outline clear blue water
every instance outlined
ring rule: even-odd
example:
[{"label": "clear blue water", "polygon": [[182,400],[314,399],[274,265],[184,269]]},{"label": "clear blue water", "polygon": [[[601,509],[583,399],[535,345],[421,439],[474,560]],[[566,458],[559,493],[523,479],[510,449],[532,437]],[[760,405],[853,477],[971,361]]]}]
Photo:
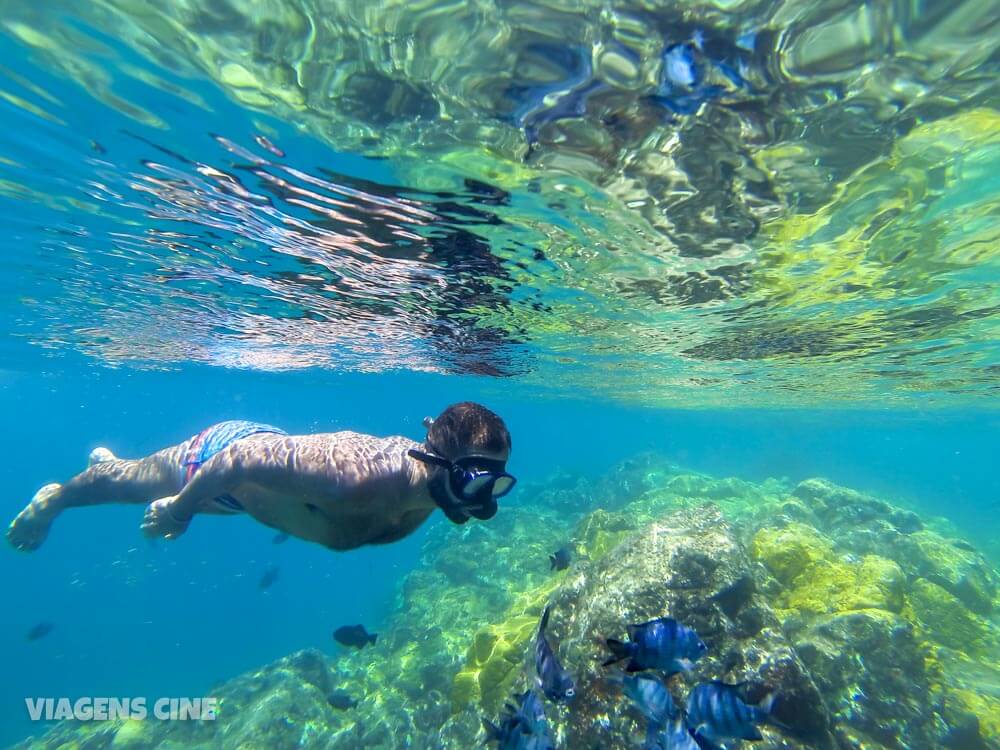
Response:
[{"label": "clear blue water", "polygon": [[[822,149],[808,153],[841,109],[798,130],[847,69],[803,70],[767,84],[787,92],[786,112],[739,151],[750,192],[751,164],[775,178],[741,216],[764,230],[743,235],[719,212],[716,254],[693,252],[686,242],[709,231],[684,221],[713,214],[706,206],[679,207],[671,187],[650,200],[656,180],[639,173],[635,196],[613,179],[611,146],[567,146],[574,133],[542,132],[540,163],[526,161],[523,130],[470,104],[482,90],[434,90],[453,110],[447,127],[423,110],[400,116],[392,98],[359,114],[331,93],[338,58],[296,48],[291,5],[276,4],[273,19],[221,4],[196,21],[136,3],[99,3],[92,7],[0,5],[0,265],[0,483],[4,515],[11,519],[42,484],[74,475],[98,444],[130,458],[179,442],[217,420],[250,418],[300,433],[346,429],[422,439],[421,418],[459,400],[479,400],[503,416],[514,438],[512,469],[522,481],[542,480],[558,468],[593,477],[641,451],[654,450],[696,471],[753,479],[822,476],[948,519],[998,563],[997,283],[995,169],[1000,153],[995,114],[995,47],[987,32],[965,44],[974,71],[950,70],[959,105],[914,98],[891,117],[858,93],[859,109]],[[272,545],[273,532],[244,518],[202,518],[178,544],[150,544],[139,534],[139,508],[110,506],[67,512],[37,554],[0,549],[4,599],[0,623],[5,679],[0,682],[0,745],[32,733],[22,699],[29,695],[195,695],[235,675],[308,645],[336,654],[329,632],[348,621],[378,629],[395,609],[398,582],[418,564],[422,540],[439,515],[400,544],[337,554],[303,542]],[[719,196],[715,188],[690,176],[699,170],[677,158],[679,193]],[[895,196],[916,190],[910,174],[928,174],[926,194],[894,206]],[[55,624],[49,637],[27,642],[25,633],[40,620]],[[364,71],[378,56],[367,48],[347,62]],[[914,34],[914,49],[932,58],[935,39]],[[266,593],[256,583],[270,564],[281,572]],[[393,80],[432,78],[399,63]],[[333,22],[321,33],[368,38]],[[954,137],[974,146],[937,157]],[[576,20],[566,39],[594,41]],[[970,25],[985,11],[958,4]],[[836,145],[854,133],[859,154]],[[500,512],[517,513],[516,492]],[[941,163],[908,162],[918,152]],[[603,115],[584,113],[581,130]]]}]

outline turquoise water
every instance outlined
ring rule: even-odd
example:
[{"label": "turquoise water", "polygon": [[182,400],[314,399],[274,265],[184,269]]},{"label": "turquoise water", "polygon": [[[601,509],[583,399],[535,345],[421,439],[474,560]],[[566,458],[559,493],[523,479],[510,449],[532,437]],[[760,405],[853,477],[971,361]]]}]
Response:
[{"label": "turquoise water", "polygon": [[[423,440],[422,419],[459,400],[480,401],[505,419],[515,446],[509,467],[521,483],[499,511],[513,516],[536,502],[532,491],[560,473],[595,480],[647,450],[696,473],[758,481],[821,476],[952,524],[949,528],[1000,566],[997,475],[1000,277],[997,228],[1000,146],[997,11],[987,2],[838,6],[802,3],[673,6],[451,3],[389,4],[219,3],[159,5],[109,0],[97,3],[0,3],[0,208],[5,221],[0,278],[0,403],[8,425],[0,438],[5,517],[13,518],[41,485],[81,472],[96,445],[133,458],[182,441],[218,420],[249,419],[278,425],[294,434],[347,430]],[[336,553],[296,539],[275,546],[272,531],[244,517],[203,517],[177,542],[148,542],[139,531],[140,507],[113,505],[68,511],[37,553],[0,552],[6,602],[0,620],[6,676],[0,687],[0,745],[41,733],[25,711],[25,696],[202,695],[227,679],[307,647],[344,659],[330,632],[355,621],[379,631],[407,618],[398,593],[449,524],[440,513],[396,545]],[[664,87],[663,55],[674,44],[689,50],[705,83]],[[521,536],[498,542],[546,560]],[[266,592],[257,583],[271,565],[280,575]],[[54,626],[37,641],[24,637],[40,621]]]}]

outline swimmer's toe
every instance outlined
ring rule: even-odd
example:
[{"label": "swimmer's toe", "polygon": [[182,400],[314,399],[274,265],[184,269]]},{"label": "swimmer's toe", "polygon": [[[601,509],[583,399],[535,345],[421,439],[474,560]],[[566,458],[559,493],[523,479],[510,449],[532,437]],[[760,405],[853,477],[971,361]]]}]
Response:
[{"label": "swimmer's toe", "polygon": [[107,447],[97,447],[91,451],[88,457],[88,467],[91,467],[97,464],[116,460],[117,458]]},{"label": "swimmer's toe", "polygon": [[60,489],[61,485],[54,483],[42,487],[35,495],[33,499],[9,525],[6,536],[10,544],[15,548],[22,551],[33,551],[39,548],[46,538],[51,524],[57,514],[48,501]]},{"label": "swimmer's toe", "polygon": [[160,537],[168,539],[174,539],[185,532],[190,521],[179,521],[171,512],[173,503],[177,496],[170,496],[156,500],[147,506],[141,528],[146,537],[155,538]]}]

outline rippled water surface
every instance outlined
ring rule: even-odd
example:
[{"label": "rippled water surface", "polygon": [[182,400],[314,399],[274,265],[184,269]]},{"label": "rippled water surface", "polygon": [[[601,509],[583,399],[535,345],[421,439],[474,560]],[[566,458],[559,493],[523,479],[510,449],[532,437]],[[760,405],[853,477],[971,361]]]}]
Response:
[{"label": "rippled water surface", "polygon": [[162,368],[188,361],[255,369],[413,370],[511,377],[556,392],[581,392],[641,403],[778,405],[828,402],[987,405],[998,393],[1000,118],[1000,5],[986,1],[627,3],[226,1],[157,3],[117,0],[51,2],[0,5],[0,207],[6,220],[2,275],[5,361],[37,349],[54,357],[75,349],[107,363]]}]

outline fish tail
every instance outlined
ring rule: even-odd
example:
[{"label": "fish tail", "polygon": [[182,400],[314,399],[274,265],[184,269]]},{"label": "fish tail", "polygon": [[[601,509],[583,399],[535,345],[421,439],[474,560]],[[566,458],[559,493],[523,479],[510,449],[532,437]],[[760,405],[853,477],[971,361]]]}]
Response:
[{"label": "fish tail", "polygon": [[608,666],[631,656],[631,644],[615,639],[610,638],[605,641],[607,648],[611,651],[612,655],[603,662],[603,666]]},{"label": "fish tail", "polygon": [[499,728],[486,718],[482,718],[482,722],[483,728],[487,735],[487,741],[498,741],[502,739],[502,734]]},{"label": "fish tail", "polygon": [[767,694],[761,701],[757,703],[757,708],[764,714],[769,716],[772,713],[775,701],[776,701],[777,693],[773,692]]},{"label": "fish tail", "polygon": [[766,695],[761,701],[757,703],[756,707],[759,712],[761,722],[766,722],[771,725],[785,730],[790,731],[790,727],[783,722],[775,718],[773,714],[775,704],[779,695],[775,691]]},{"label": "fish tail", "polygon": [[539,626],[539,634],[544,633],[548,623],[550,612],[550,607],[546,606],[543,612],[541,620]]}]

